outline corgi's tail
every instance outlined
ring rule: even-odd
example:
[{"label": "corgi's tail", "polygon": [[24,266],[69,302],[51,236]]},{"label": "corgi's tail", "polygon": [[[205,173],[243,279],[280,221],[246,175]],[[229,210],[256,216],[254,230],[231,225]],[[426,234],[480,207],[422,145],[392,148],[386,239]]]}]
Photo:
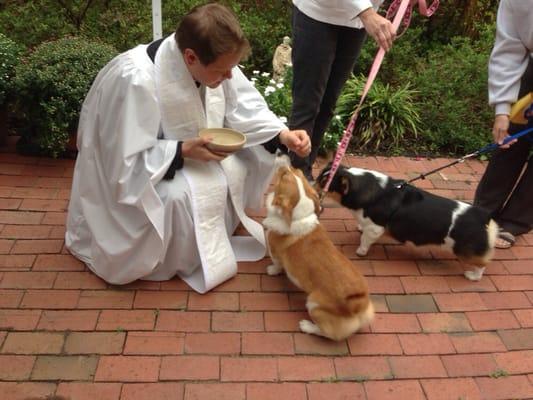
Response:
[{"label": "corgi's tail", "polygon": [[373,318],[375,313],[373,303],[365,292],[365,294],[360,294],[348,296],[346,300],[346,307],[348,312],[353,315],[358,313],[360,320],[362,326],[368,325]]},{"label": "corgi's tail", "polygon": [[365,311],[361,314],[360,318],[361,322],[361,327],[368,326],[373,319],[375,315],[375,310],[373,304],[371,300],[368,300],[368,305]]}]

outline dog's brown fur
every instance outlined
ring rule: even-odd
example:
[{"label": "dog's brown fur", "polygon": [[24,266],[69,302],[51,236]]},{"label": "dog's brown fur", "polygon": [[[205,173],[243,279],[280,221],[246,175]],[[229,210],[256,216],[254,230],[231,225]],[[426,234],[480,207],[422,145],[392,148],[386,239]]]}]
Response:
[{"label": "dog's brown fur", "polygon": [[[314,323],[304,320],[300,321],[301,331],[327,337],[334,340],[342,340],[370,322],[374,313],[366,281],[349,259],[338,250],[329,238],[324,228],[317,222],[311,225],[307,233],[297,234],[278,231],[265,220],[270,254],[274,264],[268,268],[269,274],[276,274],[284,270],[291,281],[308,294],[306,306]],[[302,182],[305,195],[314,202],[314,210],[309,211],[316,216],[320,206],[318,194],[309,184],[301,172],[288,166],[282,166],[278,170],[274,179],[274,194],[271,202],[268,206],[271,211],[268,218],[280,218],[290,227],[294,222],[294,211],[300,199],[300,193],[297,182],[297,178]],[[273,215],[276,208],[278,216]]]}]

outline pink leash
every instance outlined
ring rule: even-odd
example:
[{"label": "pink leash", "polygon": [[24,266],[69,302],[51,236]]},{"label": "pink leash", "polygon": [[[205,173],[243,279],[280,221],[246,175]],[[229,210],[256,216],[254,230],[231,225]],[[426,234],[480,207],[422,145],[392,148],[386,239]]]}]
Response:
[{"label": "pink leash", "polygon": [[[334,158],[326,183],[322,189],[321,198],[321,203],[325,196],[344,156],[353,133],[354,128],[362,105],[375,79],[383,61],[385,53],[384,49],[380,47],[374,60],[359,103],[354,112],[342,138]],[[392,25],[396,32],[403,21],[404,32],[410,23],[413,5],[410,4],[411,0],[394,0],[387,11],[386,16],[389,19],[393,17]],[[435,12],[439,5],[439,0],[435,0],[428,9],[425,0],[418,0],[419,11],[421,15],[429,17]]]}]

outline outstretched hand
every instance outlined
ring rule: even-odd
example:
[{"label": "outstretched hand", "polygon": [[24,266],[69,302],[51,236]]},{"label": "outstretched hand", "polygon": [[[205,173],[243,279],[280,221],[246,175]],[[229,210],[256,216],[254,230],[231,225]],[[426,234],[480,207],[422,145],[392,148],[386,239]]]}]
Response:
[{"label": "outstretched hand", "polygon": [[305,130],[284,130],[279,133],[281,143],[285,145],[288,149],[296,153],[299,157],[304,157],[310,154],[311,148],[311,142],[308,135]]},{"label": "outstretched hand", "polygon": [[212,139],[201,137],[185,140],[182,145],[182,156],[185,158],[189,158],[204,161],[220,161],[227,157],[232,152],[215,152],[211,150],[206,146]]}]

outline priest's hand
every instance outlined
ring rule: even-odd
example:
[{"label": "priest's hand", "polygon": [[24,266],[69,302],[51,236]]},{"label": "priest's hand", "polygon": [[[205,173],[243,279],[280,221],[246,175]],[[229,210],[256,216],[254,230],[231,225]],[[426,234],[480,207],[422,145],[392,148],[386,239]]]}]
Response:
[{"label": "priest's hand", "polygon": [[280,132],[280,142],[284,145],[290,150],[296,153],[299,157],[304,157],[310,154],[311,148],[311,142],[308,135],[305,130],[284,130]]},{"label": "priest's hand", "polygon": [[184,141],[182,145],[182,157],[187,158],[195,159],[203,161],[220,161],[227,157],[232,152],[214,152],[208,149],[206,145],[212,140],[210,139],[199,137],[200,138],[195,138]]}]

